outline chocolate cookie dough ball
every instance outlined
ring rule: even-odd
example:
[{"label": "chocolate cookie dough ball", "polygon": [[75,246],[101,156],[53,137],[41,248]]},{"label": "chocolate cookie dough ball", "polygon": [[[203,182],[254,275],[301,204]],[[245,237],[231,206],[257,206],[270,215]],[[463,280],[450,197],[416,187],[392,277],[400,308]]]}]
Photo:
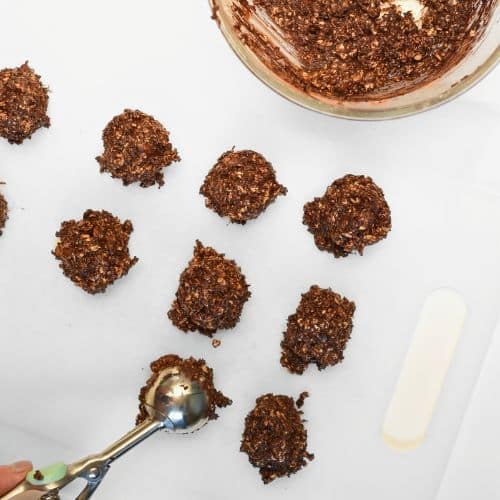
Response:
[{"label": "chocolate cookie dough ball", "polygon": [[8,206],[7,202],[1,192],[0,195],[0,235],[2,235],[2,231],[8,218]]},{"label": "chocolate cookie dough ball", "polygon": [[48,92],[41,82],[40,77],[26,63],[17,68],[7,68],[0,71],[0,136],[5,138],[11,143],[20,144],[40,128],[50,126],[50,120],[47,115],[48,101]]},{"label": "chocolate cookie dough ball", "polygon": [[260,154],[250,150],[236,151],[234,149],[223,154],[208,174],[200,190],[200,194],[205,195],[205,204],[222,217],[228,217],[231,222],[244,224],[249,220],[256,218],[280,195],[286,195],[287,189],[277,182],[274,167]]},{"label": "chocolate cookie dough ball", "polygon": [[176,299],[173,303],[168,315],[174,325],[185,332],[197,330],[201,333],[210,337],[219,329],[226,329],[233,328],[239,321],[244,304],[250,296],[249,287],[241,270],[234,261],[224,258],[224,254],[220,254],[212,248],[203,246],[202,242],[196,241],[193,258],[181,275],[178,289],[176,293]]},{"label": "chocolate cookie dough ball", "polygon": [[59,240],[53,253],[57,259],[61,261],[59,265],[67,277],[88,293],[93,294],[104,292],[108,286],[118,279],[127,274],[130,268],[138,261],[137,257],[130,258],[128,246],[129,238],[133,230],[132,223],[128,220],[122,223],[118,218],[106,211],[87,210],[80,221],[71,220],[63,222],[60,229],[56,234]]},{"label": "chocolate cookie dough ball", "polygon": [[207,366],[203,359],[196,359],[192,357],[185,359],[173,354],[169,354],[161,357],[150,364],[152,373],[146,384],[141,390],[139,396],[139,413],[136,419],[136,424],[138,425],[148,418],[147,404],[146,397],[148,391],[155,383],[163,371],[173,368],[179,368],[183,373],[194,381],[197,381],[207,394],[208,398],[208,408],[209,420],[214,420],[218,418],[216,411],[217,407],[221,408],[231,405],[232,401],[215,388],[213,380],[213,370]]},{"label": "chocolate cookie dough ball", "polygon": [[104,130],[103,135],[104,151],[102,155],[96,158],[100,165],[101,172],[109,172],[113,178],[120,178],[124,185],[139,182],[141,187],[148,187],[158,183],[160,188],[164,183],[163,169],[172,163],[180,160],[179,155],[170,142],[169,133],[162,124],[151,116],[137,110],[126,110],[121,114],[114,117]]},{"label": "chocolate cookie dough ball", "polygon": [[382,190],[367,176],[348,175],[333,182],[321,198],[316,198],[304,206],[304,213],[303,222],[314,236],[315,242],[319,249],[333,253],[335,257],[344,257],[357,250],[362,256],[365,246],[371,245],[385,238],[391,229],[391,213]]},{"label": "chocolate cookie dough ball", "polygon": [[[250,463],[255,467],[259,469],[262,480],[266,485],[278,477],[289,476],[297,472],[307,464],[306,460],[312,460],[315,456],[307,452],[307,434],[302,419],[302,411],[299,410],[291,397],[281,395],[267,394],[257,398],[255,408],[247,415],[240,450],[247,453]],[[303,404],[304,392],[298,400]]]},{"label": "chocolate cookie dough ball", "polygon": [[329,289],[323,289],[315,285],[311,287],[309,291],[303,295],[295,314],[289,316],[286,330],[281,345],[282,349],[281,364],[293,373],[302,374],[310,363],[316,364],[319,370],[335,365],[343,360],[343,354],[352,331],[353,325],[352,320],[356,304]]}]

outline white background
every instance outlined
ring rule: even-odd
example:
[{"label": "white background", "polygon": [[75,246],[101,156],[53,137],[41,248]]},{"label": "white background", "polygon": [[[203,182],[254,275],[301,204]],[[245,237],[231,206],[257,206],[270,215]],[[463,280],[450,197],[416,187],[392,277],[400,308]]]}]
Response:
[{"label": "white background", "polygon": [[[28,457],[39,467],[60,459],[70,461],[102,448],[134,425],[137,392],[148,376],[148,363],[167,352],[204,357],[216,372],[216,384],[235,401],[232,407],[220,411],[221,418],[193,436],[157,435],[115,464],[95,498],[109,499],[168,498],[195,500],[310,498],[428,500],[458,500],[499,498],[498,467],[498,339],[474,393],[471,397],[497,317],[500,288],[500,176],[498,161],[500,72],[496,71],[469,93],[438,109],[412,118],[380,123],[349,122],[315,114],[283,100],[250,75],[225,44],[204,1],[88,1],[82,2],[18,0],[0,4],[0,67],[14,67],[28,59],[51,90],[49,112],[53,124],[19,147],[0,141],[0,179],[8,184],[1,189],[10,203],[9,220],[0,244],[0,463]],[[416,453],[396,454],[382,443],[379,429],[425,295],[437,286],[451,286],[462,292],[469,306],[469,318],[426,442]],[[338,260],[317,250],[301,222],[302,206],[336,178],[348,173],[371,174],[384,190],[393,211],[394,229],[387,240],[367,250],[365,256]],[[196,238],[237,260],[250,282],[253,295],[236,330],[221,333],[222,346],[215,351],[206,337],[178,332],[166,317],[180,273],[188,261]],[[130,248],[141,259],[128,275],[99,296],[88,296],[63,276],[50,252],[61,220],[80,217],[86,208],[106,209],[135,223]],[[314,283],[332,287],[357,302],[354,333],[343,364],[319,374],[312,366],[303,377],[289,375],[279,366],[279,343],[288,315],[295,309],[301,293]],[[263,487],[256,472],[238,450],[244,417],[258,395],[269,391],[296,395],[306,388],[312,394],[304,409],[309,432],[309,447],[317,459],[297,475]],[[100,135],[107,122],[125,108],[137,108],[152,114],[166,125],[183,161],[166,169],[164,188],[123,187],[120,182],[100,173],[94,157],[102,151]],[[197,189],[218,155],[233,146],[261,151],[274,165],[289,194],[279,199],[261,218],[243,227],[229,224],[205,208]]]}]

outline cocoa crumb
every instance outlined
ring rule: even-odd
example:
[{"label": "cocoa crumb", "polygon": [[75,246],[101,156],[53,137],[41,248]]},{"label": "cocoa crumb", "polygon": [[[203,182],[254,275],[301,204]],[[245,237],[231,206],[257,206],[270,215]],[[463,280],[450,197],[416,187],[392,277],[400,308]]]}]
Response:
[{"label": "cocoa crumb", "polygon": [[149,115],[137,110],[125,110],[122,114],[115,116],[105,128],[103,134],[104,151],[102,155],[97,157],[101,172],[108,172],[115,178],[120,178],[125,186],[137,182],[142,187],[149,187],[156,183],[161,187],[164,183],[163,169],[172,163],[180,160],[179,155],[170,142],[169,133],[162,124]]},{"label": "cocoa crumb", "polygon": [[40,470],[36,470],[33,475],[33,478],[36,480],[40,481],[44,479],[44,476]]},{"label": "cocoa crumb", "polygon": [[218,348],[221,344],[222,342],[218,339],[213,339],[211,343],[212,343],[213,348]]},{"label": "cocoa crumb", "polygon": [[57,259],[61,261],[59,265],[67,277],[88,293],[93,294],[104,292],[110,284],[128,273],[129,269],[137,263],[138,257],[130,258],[128,246],[129,238],[133,230],[132,223],[128,220],[122,223],[119,219],[106,211],[87,210],[80,221],[71,220],[62,222],[60,230],[56,234],[59,240],[53,253]]},{"label": "cocoa crumb", "polygon": [[305,391],[299,395],[299,397],[296,402],[296,405],[299,409],[302,408],[305,402],[305,399],[309,397],[309,392]]},{"label": "cocoa crumb", "polygon": [[40,77],[30,68],[27,62],[19,67],[0,70],[0,135],[13,144],[20,144],[26,139],[30,138],[33,133],[40,128],[50,126],[50,120],[46,113],[49,99],[47,89],[42,83]]}]

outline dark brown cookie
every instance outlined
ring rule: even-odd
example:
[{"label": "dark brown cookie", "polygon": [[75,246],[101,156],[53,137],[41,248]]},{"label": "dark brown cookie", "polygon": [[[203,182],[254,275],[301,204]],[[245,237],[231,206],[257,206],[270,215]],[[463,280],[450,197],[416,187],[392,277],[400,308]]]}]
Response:
[{"label": "dark brown cookie", "polygon": [[220,254],[212,248],[203,246],[201,242],[197,241],[192,259],[181,275],[176,297],[168,314],[174,325],[185,332],[197,330],[201,333],[211,337],[216,330],[233,328],[239,321],[244,304],[250,296],[249,287],[241,270],[234,261],[224,258],[224,254]]},{"label": "dark brown cookie", "polygon": [[232,401],[221,392],[215,389],[213,378],[213,370],[207,366],[203,359],[196,359],[192,357],[185,359],[173,354],[160,357],[150,365],[152,373],[145,386],[141,389],[139,397],[139,413],[136,419],[137,425],[149,417],[145,402],[147,392],[155,383],[160,373],[165,369],[179,367],[183,373],[194,381],[197,381],[206,392],[208,396],[209,420],[217,419],[216,408],[226,407],[232,404]]},{"label": "dark brown cookie", "polygon": [[87,210],[80,221],[71,220],[63,222],[60,229],[56,234],[58,240],[54,253],[55,257],[61,261],[59,265],[64,273],[68,277],[77,285],[90,294],[94,294],[102,292],[116,280],[127,274],[130,268],[138,261],[138,257],[130,258],[128,244],[130,235],[134,229],[129,219],[122,223],[119,219],[106,211]]},{"label": "dark brown cookie", "polygon": [[250,463],[255,467],[259,468],[262,481],[266,484],[279,477],[288,476],[297,472],[307,464],[306,460],[311,460],[315,457],[307,451],[307,432],[304,427],[302,419],[302,413],[295,405],[293,398],[282,395],[265,394],[257,399],[255,408],[248,414],[245,420],[245,427],[241,444],[240,451],[247,453]]},{"label": "dark brown cookie", "polygon": [[249,150],[237,151],[233,149],[223,154],[207,175],[203,184],[200,189],[200,193],[205,197],[205,204],[222,217],[228,217],[232,222],[244,224],[249,220],[256,218],[279,196],[287,194],[287,189],[277,182],[274,167],[260,154]]},{"label": "dark brown cookie", "polygon": [[26,63],[17,68],[7,68],[0,71],[0,136],[5,138],[11,143],[20,144],[40,128],[50,126],[50,120],[47,115],[48,101],[48,90],[42,84],[39,76]]},{"label": "dark brown cookie", "polygon": [[315,242],[319,249],[333,253],[335,257],[344,257],[357,250],[362,256],[365,246],[371,245],[385,238],[391,229],[391,213],[382,190],[367,176],[347,175],[331,183],[323,196],[315,199],[304,206],[303,222],[314,236]]},{"label": "dark brown cookie", "polygon": [[160,188],[164,183],[163,169],[172,163],[180,160],[179,155],[170,142],[169,133],[162,124],[151,116],[137,110],[126,110],[121,114],[114,117],[104,130],[103,135],[104,151],[102,155],[96,158],[100,165],[101,172],[108,172],[115,178],[120,178],[125,186],[137,182],[143,187],[148,187],[158,183]]},{"label": "dark brown cookie", "polygon": [[1,192],[0,195],[0,235],[2,235],[2,231],[8,218],[8,205],[6,200],[2,194]]},{"label": "dark brown cookie", "polygon": [[352,320],[355,309],[355,304],[329,289],[323,289],[317,286],[312,286],[308,292],[303,295],[295,314],[289,316],[286,330],[281,345],[282,349],[281,364],[293,373],[302,374],[309,363],[315,363],[320,370],[343,361],[343,353],[350,337],[353,326]]}]

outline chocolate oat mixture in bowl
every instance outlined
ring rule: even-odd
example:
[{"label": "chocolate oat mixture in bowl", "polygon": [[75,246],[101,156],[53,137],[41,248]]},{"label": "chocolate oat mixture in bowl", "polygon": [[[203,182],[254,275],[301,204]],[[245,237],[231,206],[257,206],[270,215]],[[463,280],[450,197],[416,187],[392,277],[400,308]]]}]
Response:
[{"label": "chocolate oat mixture in bowl", "polygon": [[500,59],[500,4],[498,0],[210,0],[214,18],[231,47],[252,72],[275,91],[292,101],[308,108],[334,116],[356,119],[388,119],[412,114],[434,107],[455,97],[472,86],[490,71]]}]

